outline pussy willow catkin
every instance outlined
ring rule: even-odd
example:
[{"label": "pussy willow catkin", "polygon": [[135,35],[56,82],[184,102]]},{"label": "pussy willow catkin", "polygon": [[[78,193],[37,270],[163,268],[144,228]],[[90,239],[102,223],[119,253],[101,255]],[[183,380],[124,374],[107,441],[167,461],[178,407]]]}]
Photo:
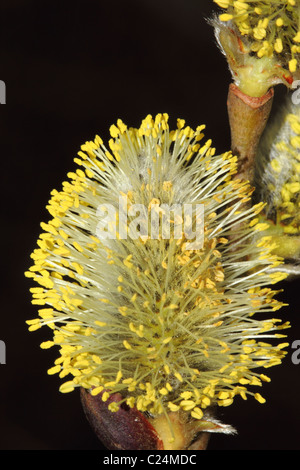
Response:
[{"label": "pussy willow catkin", "polygon": [[[120,392],[122,399],[119,404],[112,403],[110,408],[113,413],[122,402],[154,416],[180,410],[194,419],[201,419],[205,409],[211,405],[228,406],[237,395],[244,399],[251,395],[261,403],[265,401],[256,388],[269,379],[264,370],[281,362],[286,343],[278,343],[282,330],[288,326],[272,315],[282,306],[273,296],[277,293],[269,287],[283,278],[277,257],[271,254],[272,247],[268,237],[261,236],[266,224],[259,224],[258,216],[263,206],[262,202],[250,208],[246,204],[253,192],[248,183],[234,179],[237,167],[236,158],[229,153],[217,156],[209,141],[204,141],[203,126],[192,129],[178,118],[176,130],[170,130],[166,113],[153,117],[147,116],[138,129],[128,127],[120,120],[110,128],[111,139],[107,148],[99,136],[83,145],[75,161],[79,168],[69,174],[60,191],[54,190],[47,208],[52,218],[41,225],[43,230],[32,256],[34,263],[26,274],[38,285],[31,289],[34,304],[39,306],[39,317],[28,322],[31,332],[45,325],[51,329],[51,338],[40,344],[42,348],[57,347],[59,355],[49,374],[57,373],[64,381],[60,392],[70,392],[79,386],[89,389],[93,395],[101,393],[103,402],[113,393]],[[129,226],[134,220],[129,210],[139,203],[149,215],[153,209],[161,218],[166,206],[190,204],[203,206],[203,242],[201,248],[191,249],[186,235],[175,237],[172,229],[168,239],[160,231],[155,239],[150,233],[130,238]],[[115,236],[99,237],[99,207],[115,207]],[[121,196],[126,201],[128,218],[121,217],[119,203]],[[169,217],[171,224],[187,218],[178,215]],[[194,227],[196,214],[192,214],[190,222]]]}]

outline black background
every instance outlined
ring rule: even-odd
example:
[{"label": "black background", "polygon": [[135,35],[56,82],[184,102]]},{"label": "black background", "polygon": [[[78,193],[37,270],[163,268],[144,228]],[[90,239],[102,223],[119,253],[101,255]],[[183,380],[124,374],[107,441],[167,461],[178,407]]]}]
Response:
[{"label": "black background", "polygon": [[[30,256],[40,232],[39,222],[49,220],[45,208],[52,188],[60,189],[67,172],[74,168],[73,160],[84,141],[93,139],[96,132],[107,140],[109,126],[120,118],[130,126],[137,126],[146,115],[167,112],[173,125],[177,117],[184,118],[192,127],[203,123],[207,125],[206,136],[212,139],[219,153],[230,148],[230,138],[226,108],[226,95],[231,78],[224,59],[215,45],[212,31],[204,19],[212,13],[213,0],[132,0],[96,1],[0,0],[0,79],[6,82],[7,103],[0,108],[1,187],[1,292],[0,339],[6,342],[7,364],[0,366],[0,450],[44,450],[101,449],[83,414],[77,392],[65,395],[59,393],[60,378],[46,374],[56,356],[53,350],[41,351],[39,342],[49,339],[45,330],[29,333],[24,321],[35,317],[37,309],[30,302],[30,283],[23,274],[31,264]],[[264,406],[251,399],[245,402],[238,398],[229,408],[220,408],[219,419],[238,428],[238,436],[213,435],[209,446],[210,450],[300,449],[299,428],[300,367],[291,362],[291,347],[282,366],[267,370],[273,381],[265,385],[262,394],[268,399]],[[298,282],[290,282],[281,298],[290,304],[290,309],[281,309],[280,314],[285,320],[290,319],[294,327],[288,331],[290,343],[300,338],[300,325],[298,303]],[[277,86],[274,107],[279,107],[285,91]]]}]

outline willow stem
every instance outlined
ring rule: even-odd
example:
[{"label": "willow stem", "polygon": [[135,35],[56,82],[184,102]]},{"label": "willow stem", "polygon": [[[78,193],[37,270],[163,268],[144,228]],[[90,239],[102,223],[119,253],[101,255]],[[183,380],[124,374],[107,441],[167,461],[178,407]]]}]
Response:
[{"label": "willow stem", "polygon": [[227,103],[231,133],[231,149],[233,154],[238,157],[238,169],[237,178],[247,180],[253,185],[255,165],[255,158],[258,145],[262,134],[264,130],[271,111],[273,101],[274,91],[272,87],[263,97],[251,97],[243,93],[235,84],[230,84]]}]

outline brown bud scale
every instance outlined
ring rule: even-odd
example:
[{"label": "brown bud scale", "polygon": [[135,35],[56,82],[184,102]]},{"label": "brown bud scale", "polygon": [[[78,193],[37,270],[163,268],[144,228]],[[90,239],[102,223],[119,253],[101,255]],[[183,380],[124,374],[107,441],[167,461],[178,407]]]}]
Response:
[{"label": "brown bud scale", "polygon": [[81,401],[87,419],[96,435],[106,448],[110,450],[163,450],[163,444],[154,428],[144,415],[135,408],[131,408],[123,402],[118,411],[113,412],[108,409],[108,405],[114,402],[119,403],[123,397],[119,394],[113,394],[103,403],[102,396],[103,392],[93,397],[87,390],[81,388]]}]

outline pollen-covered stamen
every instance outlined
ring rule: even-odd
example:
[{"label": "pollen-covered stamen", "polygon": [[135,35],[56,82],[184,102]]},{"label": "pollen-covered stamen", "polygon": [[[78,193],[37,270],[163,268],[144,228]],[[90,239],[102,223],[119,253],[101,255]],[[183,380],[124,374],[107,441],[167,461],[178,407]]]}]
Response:
[{"label": "pollen-covered stamen", "polygon": [[231,0],[214,0],[219,6],[227,11],[227,12],[220,15],[220,20],[225,22],[232,21],[238,28],[242,36],[246,36],[251,39],[251,50],[256,53],[259,58],[275,55],[280,57],[281,62],[285,64],[291,73],[295,73],[298,68],[300,35],[299,24],[299,6],[296,0],[287,0],[280,2],[273,0],[262,1],[248,0],[239,1]]},{"label": "pollen-covered stamen", "polygon": [[[179,119],[175,131],[169,131],[167,114],[154,117],[147,116],[139,129],[129,129],[120,121],[110,129],[109,151],[98,136],[94,142],[86,142],[75,161],[82,169],[69,174],[70,182],[65,183],[61,192],[53,191],[48,207],[53,219],[42,226],[44,231],[32,256],[34,264],[26,274],[40,285],[32,290],[34,304],[41,305],[38,319],[28,321],[30,331],[48,324],[54,338],[41,344],[43,348],[58,346],[60,355],[48,372],[67,379],[60,391],[67,393],[77,387],[87,388],[106,402],[112,394],[121,393],[122,400],[109,406],[110,412],[116,412],[121,403],[156,416],[178,411],[186,413],[196,420],[202,420],[204,409],[215,404],[226,406],[239,394],[244,400],[249,394],[263,401],[250,387],[261,384],[259,368],[278,364],[284,355],[282,347],[261,342],[266,338],[276,338],[277,331],[284,327],[272,314],[282,305],[273,298],[275,293],[267,286],[280,275],[271,273],[279,261],[272,255],[269,240],[262,238],[262,228],[256,220],[263,204],[245,209],[245,203],[251,196],[252,190],[247,183],[234,179],[237,168],[236,158],[229,153],[217,157],[210,141],[203,141],[203,125],[193,130]],[[189,234],[183,230],[185,221],[195,230],[198,221],[195,211],[187,214],[183,210],[184,204],[203,207],[201,223],[202,245],[191,249]],[[259,319],[259,311],[272,316],[270,320]],[[143,217],[136,219],[135,206],[139,205]],[[175,228],[181,225],[180,237]],[[151,216],[157,217],[151,226]]]}]

